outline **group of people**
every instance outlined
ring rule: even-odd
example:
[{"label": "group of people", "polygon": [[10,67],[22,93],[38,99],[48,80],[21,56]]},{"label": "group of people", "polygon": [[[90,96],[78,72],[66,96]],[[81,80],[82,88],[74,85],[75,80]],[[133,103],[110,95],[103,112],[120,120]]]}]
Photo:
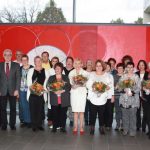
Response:
[{"label": "group of people", "polygon": [[[54,57],[49,61],[49,53],[45,51],[39,56],[34,57],[34,66],[30,65],[28,56],[22,54],[19,50],[16,54],[17,62],[12,62],[12,52],[9,48],[3,51],[3,56],[5,61],[0,63],[0,125],[2,130],[7,130],[8,121],[7,120],[7,101],[9,101],[10,109],[9,125],[12,130],[16,130],[16,100],[18,100],[19,106],[19,116],[21,124],[21,127],[31,127],[34,132],[38,130],[44,130],[43,123],[45,119],[45,109],[47,109],[47,118],[48,124],[54,134],[59,128],[61,132],[66,133],[66,120],[68,115],[70,122],[70,124],[73,128],[73,134],[78,134],[79,129],[80,135],[84,135],[84,127],[85,125],[90,127],[90,134],[94,136],[97,116],[98,114],[99,132],[103,135],[112,128],[113,118],[115,111],[116,126],[115,131],[121,131],[123,135],[135,136],[137,131],[141,130],[145,133],[148,126],[148,132],[147,134],[150,140],[150,94],[149,89],[142,86],[143,81],[148,81],[150,77],[147,64],[144,60],[139,60],[136,68],[134,64],[132,56],[127,55],[122,58],[122,62],[117,64],[115,59],[111,58],[106,62],[99,59],[94,63],[92,60],[88,60],[84,66],[81,59],[74,59],[70,56],[66,58],[66,64],[65,66],[60,62],[58,57]],[[31,90],[32,85],[36,83],[41,84],[44,89],[40,94],[33,93]],[[128,81],[134,81],[133,88],[119,88],[119,82]],[[75,77],[85,78],[83,85],[75,84]],[[56,91],[58,82],[63,85]],[[101,92],[95,91],[96,88],[100,88]],[[55,89],[51,90],[53,84]]]}]

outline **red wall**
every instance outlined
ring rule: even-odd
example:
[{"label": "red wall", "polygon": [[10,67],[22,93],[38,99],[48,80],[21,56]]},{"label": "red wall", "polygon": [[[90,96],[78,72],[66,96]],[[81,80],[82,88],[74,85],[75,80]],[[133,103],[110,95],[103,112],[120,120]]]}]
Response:
[{"label": "red wall", "polygon": [[100,25],[0,25],[0,60],[2,60],[2,53],[4,49],[8,48],[12,49],[14,53],[18,49],[19,49],[26,53],[35,47],[41,45],[50,45],[58,48],[64,51],[67,55],[71,55],[74,57],[81,57],[85,62],[88,58],[94,60],[98,58],[106,60],[110,57],[116,58],[118,62],[120,61],[122,56],[127,54],[132,55],[136,64],[139,59],[145,59],[150,62],[150,27],[142,26],[128,26],[126,25],[122,26]]}]

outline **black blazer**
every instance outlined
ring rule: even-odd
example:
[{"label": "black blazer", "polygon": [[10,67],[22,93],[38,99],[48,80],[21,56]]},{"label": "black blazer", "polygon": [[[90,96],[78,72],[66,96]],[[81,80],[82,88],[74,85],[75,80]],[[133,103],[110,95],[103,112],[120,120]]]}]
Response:
[{"label": "black blazer", "polygon": [[[62,79],[65,83],[65,84],[64,88],[65,92],[61,94],[61,105],[62,107],[66,107],[70,106],[70,95],[71,85],[69,79],[66,75],[62,75]],[[50,104],[53,106],[57,106],[58,104],[57,96],[54,92],[50,91]],[[54,76],[50,76],[48,80],[47,84],[49,84],[53,83],[56,79],[56,75],[52,75]]]},{"label": "black blazer", "polygon": [[[143,80],[148,80],[148,78],[149,72],[145,71],[144,75]],[[136,73],[139,77],[140,79],[140,71],[137,71]]]},{"label": "black blazer", "polygon": [[[145,91],[142,90],[142,93],[144,100],[150,103],[150,95],[146,95]],[[145,71],[145,73],[143,79],[144,80],[148,80],[149,79],[148,74],[149,76],[149,72]],[[140,71],[137,71],[136,73],[140,78]]]}]

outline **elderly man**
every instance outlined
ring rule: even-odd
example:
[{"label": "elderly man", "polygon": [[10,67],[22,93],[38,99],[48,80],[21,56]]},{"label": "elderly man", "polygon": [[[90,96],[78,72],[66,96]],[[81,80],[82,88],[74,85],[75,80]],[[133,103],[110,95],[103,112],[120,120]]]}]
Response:
[{"label": "elderly man", "polygon": [[20,67],[18,63],[12,62],[12,51],[9,49],[5,49],[3,53],[3,56],[5,61],[0,63],[0,86],[1,84],[0,89],[1,114],[2,123],[1,124],[1,128],[2,130],[6,130],[7,128],[7,123],[8,125],[7,118],[7,113],[6,109],[7,105],[7,100],[9,101],[10,109],[10,114],[9,123],[11,130],[15,130],[17,128],[15,127],[16,121],[16,98],[19,97],[20,78]]}]

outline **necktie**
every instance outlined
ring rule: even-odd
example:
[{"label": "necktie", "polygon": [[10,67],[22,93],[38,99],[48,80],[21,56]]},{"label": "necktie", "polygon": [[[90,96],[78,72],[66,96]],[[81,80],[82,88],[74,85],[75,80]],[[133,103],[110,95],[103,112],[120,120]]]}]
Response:
[{"label": "necktie", "polygon": [[10,70],[9,67],[9,63],[6,63],[6,74],[7,78],[8,78]]}]

